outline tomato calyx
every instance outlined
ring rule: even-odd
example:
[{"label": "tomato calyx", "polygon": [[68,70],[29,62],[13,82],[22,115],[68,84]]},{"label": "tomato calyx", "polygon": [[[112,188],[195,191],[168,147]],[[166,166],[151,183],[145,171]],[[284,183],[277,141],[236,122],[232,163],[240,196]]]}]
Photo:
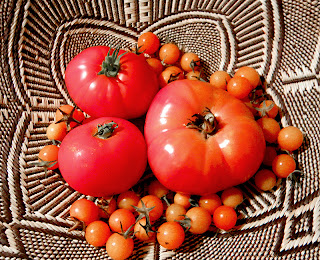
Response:
[{"label": "tomato calyx", "polygon": [[137,213],[138,211],[139,215],[137,219],[137,221],[145,217],[146,219],[146,224],[147,226],[151,226],[150,216],[149,215],[150,211],[154,209],[155,207],[155,206],[148,208],[147,208],[145,204],[141,199],[141,203],[142,207],[140,208],[136,206],[131,205],[133,206],[132,207],[136,210]]},{"label": "tomato calyx", "polygon": [[262,117],[266,116],[269,111],[273,108],[275,104],[273,103],[271,103],[268,107],[266,104],[266,100],[263,100],[262,105],[262,107],[261,108],[257,107],[254,108],[259,112],[260,112]]},{"label": "tomato calyx", "polygon": [[112,121],[111,122],[103,124],[104,125],[98,124],[96,133],[93,136],[97,137],[101,139],[108,139],[113,133],[116,128],[118,128],[118,124]]},{"label": "tomato calyx", "polygon": [[170,74],[170,79],[169,77],[168,83],[172,82],[179,79],[179,77],[181,73],[181,72],[177,73],[174,73]]},{"label": "tomato calyx", "polygon": [[73,226],[68,229],[68,232],[70,232],[79,228],[80,227],[82,231],[85,231],[86,226],[84,222],[85,221],[80,221],[80,220],[74,217],[68,217],[68,219],[74,222]]},{"label": "tomato calyx", "polygon": [[186,126],[186,127],[191,129],[195,129],[202,133],[203,135],[206,139],[215,134],[217,130],[217,125],[218,123],[214,115],[210,110],[211,109],[207,108],[201,113],[193,114],[192,118],[196,118],[193,120],[189,119],[190,121]]},{"label": "tomato calyx", "polygon": [[97,73],[99,74],[97,75],[104,75],[108,77],[116,77],[120,69],[120,58],[128,52],[122,53],[124,54],[119,55],[120,47],[118,47],[113,51],[112,55],[110,55],[111,47],[109,50],[106,57],[101,66],[101,71]]},{"label": "tomato calyx", "polygon": [[81,122],[77,120],[73,117],[73,113],[75,112],[76,108],[77,107],[73,107],[71,111],[69,112],[71,113],[66,113],[66,112],[59,108],[58,109],[61,113],[62,114],[62,118],[56,122],[54,123],[57,124],[58,124],[62,122],[65,122],[67,127],[67,131],[70,131],[71,129],[71,125],[70,127],[71,122],[74,122],[80,125],[81,123]]}]

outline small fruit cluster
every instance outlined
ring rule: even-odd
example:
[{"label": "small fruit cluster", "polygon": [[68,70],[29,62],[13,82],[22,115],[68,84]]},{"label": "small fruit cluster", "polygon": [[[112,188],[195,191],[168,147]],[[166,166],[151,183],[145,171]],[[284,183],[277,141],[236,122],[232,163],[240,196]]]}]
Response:
[{"label": "small fruit cluster", "polygon": [[160,245],[165,248],[171,250],[180,247],[183,243],[185,239],[186,233],[195,234],[203,234],[208,231],[219,229],[228,231],[235,228],[239,213],[236,211],[236,207],[243,202],[243,196],[242,192],[239,188],[235,187],[230,188],[223,191],[219,194],[214,194],[196,197],[185,194],[172,192],[165,187],[157,179],[151,179],[147,189],[143,191],[143,196],[132,189],[115,196],[99,199],[95,202],[83,198],[76,201],[70,206],[70,219],[74,221],[74,226],[70,228],[70,232],[80,227],[85,231],[85,237],[87,242],[91,245],[97,247],[105,247],[109,256],[114,259],[126,259],[131,255],[134,249],[135,241],[151,242],[157,240]]}]

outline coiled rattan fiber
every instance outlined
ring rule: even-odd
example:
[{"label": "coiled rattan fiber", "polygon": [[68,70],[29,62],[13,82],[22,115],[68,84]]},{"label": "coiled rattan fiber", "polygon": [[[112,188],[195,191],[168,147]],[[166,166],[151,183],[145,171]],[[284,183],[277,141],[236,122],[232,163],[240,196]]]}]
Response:
[{"label": "coiled rattan fiber", "polygon": [[162,39],[174,40],[181,48],[198,53],[204,62],[204,71],[206,77],[216,70],[224,70],[232,74],[238,67],[246,65],[256,68],[268,84],[268,91],[282,111],[282,125],[296,125],[305,132],[305,143],[295,155],[304,176],[299,186],[295,186],[289,181],[284,181],[278,190],[267,193],[258,192],[253,183],[249,182],[243,186],[246,198],[245,209],[248,215],[241,220],[243,224],[239,230],[228,233],[220,233],[216,236],[188,236],[183,246],[175,251],[168,251],[153,243],[136,245],[132,259],[316,259],[320,259],[320,199],[319,195],[320,147],[320,97],[320,2],[309,0],[161,0],[157,1],[143,0],[1,0],[0,5],[1,54],[0,65],[0,162],[1,166],[0,193],[0,259],[109,259],[104,249],[96,249],[86,244],[81,231],[68,232],[71,223],[66,220],[71,203],[83,196],[68,187],[58,173],[49,171],[46,176],[42,168],[32,166],[40,149],[47,144],[45,129],[54,119],[54,112],[61,104],[72,104],[63,80],[66,65],[78,53],[89,46],[102,45],[129,47],[136,42],[138,36],[145,31],[152,31]]}]

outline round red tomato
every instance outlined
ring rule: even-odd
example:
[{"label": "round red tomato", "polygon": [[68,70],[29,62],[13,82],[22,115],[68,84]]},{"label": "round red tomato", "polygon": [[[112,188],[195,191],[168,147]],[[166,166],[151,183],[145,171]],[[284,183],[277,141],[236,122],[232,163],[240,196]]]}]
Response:
[{"label": "round red tomato", "polygon": [[151,168],[160,182],[170,190],[191,194],[201,195],[210,194],[243,183],[253,176],[258,169],[263,159],[266,146],[262,130],[256,122],[252,114],[242,101],[235,98],[224,90],[213,87],[211,84],[199,81],[178,80],[169,84],[158,92],[152,103],[146,116],[145,135],[148,147],[148,157]]},{"label": "round red tomato", "polygon": [[120,117],[128,119],[140,117],[146,113],[149,106],[159,87],[156,74],[148,64],[143,56],[132,53],[125,53],[122,49],[118,52],[106,46],[95,46],[86,49],[71,60],[66,69],[65,76],[65,80],[66,86],[71,97],[78,106],[89,115],[96,118],[106,116]]},{"label": "round red tomato", "polygon": [[143,135],[135,125],[124,119],[111,117],[103,117],[87,123],[72,130],[63,140],[60,146],[58,157],[61,174],[67,183],[73,188],[83,194],[98,197],[106,197],[113,194],[118,194],[128,190],[140,179],[146,167],[147,161],[147,157],[146,144]]}]

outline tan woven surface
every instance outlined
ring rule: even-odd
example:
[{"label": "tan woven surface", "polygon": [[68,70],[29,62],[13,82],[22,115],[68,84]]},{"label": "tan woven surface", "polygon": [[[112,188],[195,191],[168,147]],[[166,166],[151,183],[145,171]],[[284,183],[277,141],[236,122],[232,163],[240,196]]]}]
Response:
[{"label": "tan woven surface", "polygon": [[28,165],[36,160],[38,151],[48,143],[45,134],[46,127],[54,118],[54,112],[59,105],[72,102],[67,93],[63,80],[66,64],[81,50],[94,45],[120,45],[125,48],[131,46],[143,31],[153,31],[163,40],[167,37],[178,43],[180,47],[198,53],[203,60],[206,77],[219,68],[232,74],[236,68],[245,65],[254,66],[270,85],[268,90],[283,112],[282,124],[299,126],[306,134],[305,142],[296,157],[305,176],[300,186],[292,186],[290,181],[284,182],[276,192],[260,194],[250,182],[243,187],[247,199],[245,205],[249,216],[242,220],[243,225],[239,231],[215,236],[187,236],[184,246],[174,252],[164,250],[156,244],[141,244],[135,248],[133,259],[319,259],[320,225],[320,198],[319,194],[320,148],[320,2],[309,0],[196,0],[161,0],[157,1],[145,0],[1,0],[0,5],[0,46],[1,50],[0,69],[0,172],[0,259],[109,259],[104,249],[97,250],[86,244],[80,231],[67,232],[70,223],[66,220],[70,204],[82,196],[68,188],[57,173],[49,171],[46,177],[43,169]]}]

